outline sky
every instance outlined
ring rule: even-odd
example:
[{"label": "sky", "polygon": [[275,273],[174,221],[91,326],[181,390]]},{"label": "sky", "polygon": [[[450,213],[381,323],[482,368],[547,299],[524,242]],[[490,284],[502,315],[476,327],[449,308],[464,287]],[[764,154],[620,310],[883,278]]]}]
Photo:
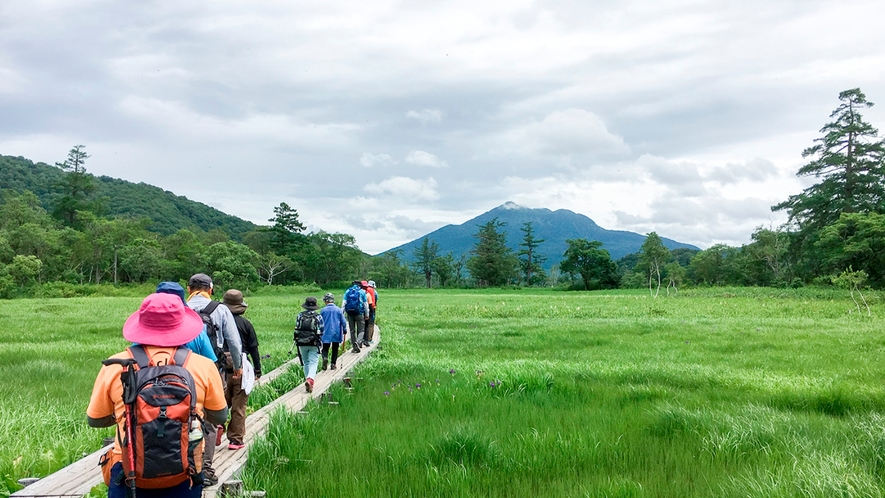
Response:
[{"label": "sky", "polygon": [[769,208],[816,182],[795,175],[844,90],[859,87],[875,105],[862,113],[876,127],[885,126],[885,2],[861,0],[758,0],[358,1],[181,1],[28,0],[0,2],[0,153],[53,164],[64,160],[72,145],[86,145],[88,172],[151,184],[263,225],[282,201],[295,208],[310,231],[351,233],[361,249],[374,255],[448,224],[460,224],[507,201],[533,208],[566,209],[587,215],[603,228],[657,234],[704,248],[719,243],[745,245],[756,227],[778,227],[787,217]]}]

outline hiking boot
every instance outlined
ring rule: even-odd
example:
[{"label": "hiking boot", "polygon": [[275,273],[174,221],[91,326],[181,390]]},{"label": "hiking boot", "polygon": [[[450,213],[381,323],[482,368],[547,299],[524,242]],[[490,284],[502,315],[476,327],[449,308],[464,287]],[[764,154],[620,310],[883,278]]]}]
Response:
[{"label": "hiking boot", "polygon": [[205,487],[213,486],[218,483],[218,478],[216,477],[214,469],[211,467],[205,467],[203,470],[203,483]]},{"label": "hiking boot", "polygon": [[228,446],[229,451],[230,450],[237,450],[241,449],[245,447],[245,443],[237,441],[232,441]]},{"label": "hiking boot", "polygon": [[323,361],[322,366],[322,370],[325,371],[327,370],[329,364],[327,358],[324,358]]},{"label": "hiking boot", "polygon": [[307,393],[311,393],[313,392],[314,380],[310,378],[307,378],[305,384],[306,391]]},{"label": "hiking boot", "polygon": [[337,368],[336,364],[332,363],[330,367],[332,371],[333,370],[336,370]]},{"label": "hiking boot", "polygon": [[354,346],[351,351],[353,353],[360,353],[361,350],[360,349],[358,346]]}]

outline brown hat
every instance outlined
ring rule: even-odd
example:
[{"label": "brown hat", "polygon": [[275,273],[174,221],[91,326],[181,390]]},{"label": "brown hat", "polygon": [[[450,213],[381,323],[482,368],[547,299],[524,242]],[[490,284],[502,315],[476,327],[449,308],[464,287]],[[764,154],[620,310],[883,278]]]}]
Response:
[{"label": "brown hat", "polygon": [[315,297],[307,297],[302,305],[302,309],[303,308],[306,310],[315,310],[319,309],[319,306],[317,305],[317,301]]},{"label": "brown hat", "polygon": [[241,314],[245,312],[248,305],[244,301],[242,292],[236,289],[228,289],[223,296],[223,303],[230,309],[233,314]]}]

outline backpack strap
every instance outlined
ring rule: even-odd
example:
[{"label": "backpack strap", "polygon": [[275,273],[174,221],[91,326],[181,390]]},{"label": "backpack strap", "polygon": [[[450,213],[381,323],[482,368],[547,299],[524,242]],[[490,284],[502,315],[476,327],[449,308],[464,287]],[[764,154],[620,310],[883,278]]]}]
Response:
[{"label": "backpack strap", "polygon": [[208,315],[214,312],[215,310],[221,303],[217,301],[211,300],[210,299],[210,303],[209,303],[198,313],[203,313]]},{"label": "backpack strap", "polygon": [[[134,345],[128,348],[129,353],[136,361],[140,369],[150,366],[151,360],[147,355],[146,351],[142,345]],[[177,347],[173,353],[172,364],[176,365],[183,366],[191,353],[189,349],[182,347]]]},{"label": "backpack strap", "polygon": [[133,345],[128,348],[129,354],[135,359],[139,369],[145,368],[149,366],[151,361],[142,345]]},{"label": "backpack strap", "polygon": [[173,357],[173,364],[183,367],[188,359],[191,352],[188,348],[182,347],[178,347],[175,351]]}]

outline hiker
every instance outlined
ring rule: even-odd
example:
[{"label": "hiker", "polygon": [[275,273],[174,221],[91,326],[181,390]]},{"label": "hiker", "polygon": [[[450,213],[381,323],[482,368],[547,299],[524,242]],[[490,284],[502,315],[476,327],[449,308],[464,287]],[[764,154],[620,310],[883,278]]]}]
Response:
[{"label": "hiker", "polygon": [[331,370],[337,369],[337,361],[339,349],[339,344],[343,342],[346,330],[346,319],[343,312],[334,302],[334,296],[330,291],[324,295],[323,300],[325,306],[319,311],[323,321],[324,331],[322,337],[322,370],[326,371],[329,364],[329,352],[330,346],[332,351],[331,364]]},{"label": "hiker", "polygon": [[367,322],[367,326],[365,336],[369,345],[373,344],[376,311],[378,299],[378,295],[375,282],[371,280],[368,280],[367,295],[372,294],[372,301],[370,307],[369,319]]},{"label": "hiker", "polygon": [[[248,306],[244,301],[242,292],[236,289],[228,289],[223,296],[223,304],[232,312],[241,341],[242,347],[251,358],[254,372],[254,379],[261,378],[260,354],[258,348],[258,340],[252,323],[243,316]],[[243,375],[236,379],[228,379],[225,391],[225,397],[230,408],[231,415],[227,430],[229,443],[228,450],[238,450],[244,448],[246,409],[248,398],[248,394],[243,387]],[[242,365],[246,366],[245,360]]]},{"label": "hiker", "polygon": [[[200,355],[208,358],[217,363],[218,359],[215,354],[210,340],[206,332],[205,324],[203,328],[198,336],[183,346],[186,347],[192,351]],[[185,292],[184,288],[176,282],[165,281],[157,285],[156,293],[164,293],[177,296],[181,299],[182,303],[186,305]]]},{"label": "hiker", "polygon": [[364,333],[360,343],[361,346],[370,346],[369,337],[371,333],[370,324],[370,319],[373,313],[373,309],[375,305],[374,300],[374,294],[372,293],[367,281],[361,281],[360,286],[362,290],[366,295],[366,305],[364,315]]},{"label": "hiker", "polygon": [[342,308],[346,314],[347,321],[350,332],[350,340],[353,353],[359,353],[361,341],[364,339],[364,327],[365,311],[367,308],[367,299],[365,291],[361,287],[361,281],[354,280],[351,287],[345,291],[342,304]]},{"label": "hiker", "polygon": [[[180,346],[197,337],[204,326],[199,315],[184,305],[180,299],[170,294],[155,293],[144,299],[139,309],[126,320],[122,330],[124,339],[139,344],[113,356],[107,362],[128,360],[144,354],[143,361],[159,368],[168,368],[171,363],[183,367],[193,379],[193,392],[188,392],[188,400],[195,394],[195,413],[212,424],[225,422],[228,414],[221,378],[213,362]],[[109,498],[121,498],[128,496],[133,486],[139,498],[163,497],[168,498],[189,497],[200,498],[204,483],[199,455],[202,451],[202,443],[194,445],[192,462],[185,462],[187,455],[182,455],[181,439],[175,436],[172,419],[164,421],[164,427],[169,427],[168,448],[155,448],[143,442],[136,449],[137,469],[162,467],[175,464],[189,468],[181,477],[168,478],[174,482],[162,488],[145,488],[140,485],[140,478],[127,476],[123,462],[130,466],[127,428],[133,435],[135,428],[127,425],[127,412],[132,410],[123,402],[124,389],[121,378],[124,368],[121,364],[111,363],[102,367],[97,376],[86,412],[88,424],[92,427],[108,427],[118,425],[115,446],[105,456],[103,467]],[[176,427],[198,437],[199,423],[194,423],[190,428]],[[158,444],[158,438],[150,438],[153,445]],[[125,440],[127,455],[122,453]]]},{"label": "hiker", "polygon": [[311,393],[314,385],[324,329],[323,317],[315,311],[319,308],[315,297],[307,297],[302,305],[305,311],[300,312],[297,317],[294,334],[294,341],[297,346],[304,370],[306,392]]},{"label": "hiker", "polygon": [[[242,348],[240,339],[233,316],[228,308],[220,303],[211,299],[214,288],[212,280],[208,275],[199,272],[190,278],[188,284],[188,296],[187,305],[201,315],[201,319],[207,324],[207,333],[212,342],[218,362],[216,364],[220,371],[222,380],[226,384],[230,380],[238,380],[242,374]],[[212,463],[214,459],[215,447],[221,443],[221,437],[224,427],[206,423],[203,427],[207,443],[203,456],[203,467],[206,484],[210,486],[218,483]],[[228,368],[232,372],[225,372]]]}]

